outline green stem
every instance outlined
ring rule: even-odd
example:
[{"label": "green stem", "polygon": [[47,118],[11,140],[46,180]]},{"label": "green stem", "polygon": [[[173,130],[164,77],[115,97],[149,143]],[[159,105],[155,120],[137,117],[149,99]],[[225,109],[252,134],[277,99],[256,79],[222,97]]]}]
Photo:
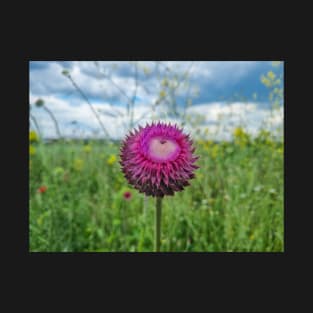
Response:
[{"label": "green stem", "polygon": [[162,199],[161,197],[157,197],[156,199],[156,203],[155,220],[155,252],[159,252],[160,250],[160,245],[161,227],[161,219],[162,203]]},{"label": "green stem", "polygon": [[83,98],[89,106],[91,110],[95,116],[99,123],[99,124],[108,140],[111,141],[110,138],[110,136],[107,130],[102,122],[100,117],[96,110],[91,103],[85,94],[82,90],[76,83],[71,76],[69,74],[65,76],[67,76],[73,85]]},{"label": "green stem", "polygon": [[48,109],[44,104],[43,107],[46,112],[47,112],[53,121],[55,126],[56,132],[60,140],[61,138],[62,140],[62,137],[58,123],[54,115],[50,109]]},{"label": "green stem", "polygon": [[37,121],[35,117],[30,113],[29,115],[31,120],[32,120],[35,126],[35,128],[36,128],[40,139],[42,139],[42,134],[39,126]]}]

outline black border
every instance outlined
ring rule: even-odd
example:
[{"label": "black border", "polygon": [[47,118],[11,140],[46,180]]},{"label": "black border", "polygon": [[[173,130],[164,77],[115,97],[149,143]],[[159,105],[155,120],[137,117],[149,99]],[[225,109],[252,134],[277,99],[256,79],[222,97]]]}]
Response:
[{"label": "black border", "polygon": [[[200,281],[205,273],[211,275],[208,279],[220,276],[235,276],[240,280],[241,274],[253,275],[255,279],[262,281],[262,269],[270,270],[275,273],[275,277],[283,277],[286,258],[290,256],[294,248],[289,232],[291,228],[292,216],[290,209],[287,210],[287,205],[294,206],[291,200],[285,201],[285,252],[231,253],[222,252],[216,253],[199,252],[195,253],[118,253],[28,253],[28,133],[29,121],[28,117],[29,81],[29,60],[36,60],[171,60],[281,60],[285,62],[284,68],[285,82],[285,111],[284,115],[285,147],[285,200],[287,196],[287,186],[286,173],[290,171],[291,160],[287,154],[289,152],[290,137],[287,128],[287,115],[289,120],[293,114],[289,113],[289,106],[290,98],[287,84],[290,80],[290,60],[284,52],[283,44],[278,44],[261,53],[260,44],[254,46],[255,42],[249,42],[249,48],[244,50],[245,44],[240,48],[241,52],[229,53],[229,47],[236,44],[235,40],[217,42],[218,49],[203,45],[194,45],[191,39],[187,44],[185,39],[180,45],[175,43],[169,49],[163,45],[163,53],[156,55],[154,49],[158,44],[150,48],[150,54],[139,50],[131,52],[126,50],[123,42],[119,44],[109,43],[119,47],[112,52],[106,46],[99,49],[92,49],[97,52],[91,55],[87,43],[83,47],[73,44],[71,52],[67,51],[67,45],[60,49],[58,44],[55,52],[51,53],[51,45],[45,46],[46,42],[39,42],[37,51],[33,50],[28,46],[23,52],[19,51],[14,62],[15,67],[15,75],[11,76],[12,88],[10,102],[11,115],[15,118],[16,127],[10,140],[14,155],[9,154],[14,163],[8,184],[10,193],[9,200],[15,231],[14,240],[7,251],[16,255],[16,262],[17,274],[22,271],[41,270],[51,279],[50,271],[61,270],[69,278],[74,278],[76,274],[83,275],[98,275],[99,271],[103,275],[113,275],[117,272],[130,276],[141,273],[154,277],[156,272],[163,271],[174,278],[179,278],[182,273],[195,275]],[[190,46],[186,57],[186,45]],[[13,234],[9,229],[8,234]],[[274,54],[273,49],[277,48]],[[31,265],[32,269],[27,266]]]}]

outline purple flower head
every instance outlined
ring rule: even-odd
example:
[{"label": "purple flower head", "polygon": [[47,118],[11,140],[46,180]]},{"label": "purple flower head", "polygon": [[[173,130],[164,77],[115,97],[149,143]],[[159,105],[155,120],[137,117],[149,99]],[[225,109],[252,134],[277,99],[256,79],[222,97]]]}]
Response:
[{"label": "purple flower head", "polygon": [[165,195],[174,195],[174,192],[183,191],[184,187],[190,185],[188,181],[194,177],[194,169],[200,168],[194,164],[198,157],[192,154],[195,150],[189,135],[184,134],[176,125],[167,124],[159,122],[143,127],[139,126],[139,129],[129,133],[126,137],[122,144],[121,151],[121,164],[124,175],[128,182],[141,192],[154,197],[162,197]]}]

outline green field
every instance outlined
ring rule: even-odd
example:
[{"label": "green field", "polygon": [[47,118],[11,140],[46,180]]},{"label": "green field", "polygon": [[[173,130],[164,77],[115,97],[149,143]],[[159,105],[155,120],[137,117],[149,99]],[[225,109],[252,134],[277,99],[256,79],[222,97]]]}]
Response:
[{"label": "green field", "polygon": [[[29,248],[33,252],[152,252],[154,243],[154,223],[155,199],[145,197],[127,184],[120,170],[119,159],[119,144],[95,142],[71,141],[46,144],[37,141],[30,145]],[[240,129],[236,131],[233,142],[195,141],[196,153],[200,158],[197,163],[201,167],[196,172],[196,178],[191,181],[191,185],[173,197],[165,197],[163,201],[161,251],[172,252],[280,252],[284,250],[283,162],[283,143],[274,141],[266,131],[260,132],[257,138],[252,139]],[[130,200],[124,199],[123,195],[126,190],[133,194]],[[40,193],[37,189],[46,185],[47,191]]]}]

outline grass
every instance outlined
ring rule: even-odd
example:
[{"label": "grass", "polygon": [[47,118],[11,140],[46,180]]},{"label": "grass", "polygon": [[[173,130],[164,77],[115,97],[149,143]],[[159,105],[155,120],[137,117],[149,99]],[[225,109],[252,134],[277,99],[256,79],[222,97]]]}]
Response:
[{"label": "grass", "polygon": [[[51,144],[36,143],[32,144],[35,149],[30,157],[29,240],[29,249],[33,252],[113,252],[117,251],[130,252],[153,252],[155,203],[155,198],[146,198],[128,185],[121,172],[118,160],[119,145],[90,142],[87,147],[81,142],[58,142]],[[196,172],[196,177],[185,191],[178,193],[173,197],[167,197],[163,199],[162,218],[161,251],[182,252],[278,252],[283,251],[284,244],[283,213],[283,143],[273,141],[268,133],[262,131],[256,139],[252,139],[243,132],[237,132],[234,142],[215,143],[208,141],[195,142],[196,152],[201,157],[197,163],[200,167]],[[123,198],[124,191],[131,191],[133,197],[128,201]],[[37,189],[44,184],[47,188],[46,192],[40,193]]]}]

